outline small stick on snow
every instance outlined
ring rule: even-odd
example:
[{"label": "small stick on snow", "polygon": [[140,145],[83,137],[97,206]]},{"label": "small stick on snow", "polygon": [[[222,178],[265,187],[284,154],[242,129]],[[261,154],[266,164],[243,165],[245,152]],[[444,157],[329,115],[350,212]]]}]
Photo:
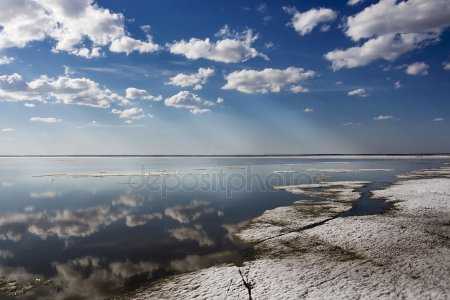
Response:
[{"label": "small stick on snow", "polygon": [[245,279],[244,277],[240,269],[238,270],[242,280],[243,284],[247,290],[248,291],[249,299],[250,300],[252,300],[251,290],[254,288],[254,283],[250,282],[248,278],[249,276],[249,269],[248,271]]}]

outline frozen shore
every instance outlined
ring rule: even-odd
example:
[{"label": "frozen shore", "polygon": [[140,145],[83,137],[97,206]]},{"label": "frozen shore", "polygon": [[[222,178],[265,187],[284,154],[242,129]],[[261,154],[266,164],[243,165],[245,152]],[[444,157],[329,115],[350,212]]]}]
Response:
[{"label": "frozen shore", "polygon": [[[414,180],[401,181],[386,189],[373,192],[373,198],[383,198],[393,203],[394,207],[386,213],[377,215],[340,217],[340,213],[349,209],[356,198],[356,189],[365,183],[361,182],[327,183],[320,185],[277,187],[299,195],[322,196],[323,202],[296,202],[292,206],[282,207],[267,211],[259,217],[230,231],[233,237],[254,245],[254,256],[239,267],[253,285],[252,294],[255,299],[372,299],[376,298],[387,299],[450,299],[450,293],[450,181],[448,168],[442,168],[431,177],[425,172],[422,177],[415,173]],[[230,265],[221,265],[168,278],[139,291],[132,299],[246,299],[248,295],[236,266]]]}]

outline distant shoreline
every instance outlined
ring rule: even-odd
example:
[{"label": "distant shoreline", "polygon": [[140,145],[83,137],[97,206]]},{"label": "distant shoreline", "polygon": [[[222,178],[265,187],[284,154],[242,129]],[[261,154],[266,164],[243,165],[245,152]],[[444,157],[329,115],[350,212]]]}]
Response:
[{"label": "distant shoreline", "polygon": [[401,153],[403,154],[395,153],[387,153],[385,154],[203,154],[170,154],[166,155],[160,154],[113,154],[109,155],[89,154],[78,155],[74,154],[44,155],[0,155],[0,158],[49,158],[56,157],[54,158],[62,157],[87,158],[91,157],[95,158],[122,157],[134,157],[165,158],[163,157],[176,158],[178,157],[183,158],[209,158],[207,157],[216,158],[248,158],[271,157],[292,157],[311,158],[318,157],[322,158],[331,157],[400,157],[450,157],[450,153]]}]

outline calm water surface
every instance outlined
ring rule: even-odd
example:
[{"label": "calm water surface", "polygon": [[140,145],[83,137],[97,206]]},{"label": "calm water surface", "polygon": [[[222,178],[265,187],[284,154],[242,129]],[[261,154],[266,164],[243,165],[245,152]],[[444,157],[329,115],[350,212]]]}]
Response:
[{"label": "calm water surface", "polygon": [[[396,175],[413,170],[437,167],[444,161],[437,159],[325,159],[284,158],[0,158],[0,275],[3,287],[8,282],[22,288],[26,285],[36,287],[17,297],[0,295],[0,299],[103,299],[129,291],[153,280],[175,273],[190,271],[220,262],[239,261],[241,248],[230,240],[229,235],[235,225],[258,215],[268,209],[289,204],[305,197],[273,190],[271,186],[341,180],[367,180],[379,184],[392,183]],[[364,207],[371,207],[370,203],[357,209],[364,214]]]}]

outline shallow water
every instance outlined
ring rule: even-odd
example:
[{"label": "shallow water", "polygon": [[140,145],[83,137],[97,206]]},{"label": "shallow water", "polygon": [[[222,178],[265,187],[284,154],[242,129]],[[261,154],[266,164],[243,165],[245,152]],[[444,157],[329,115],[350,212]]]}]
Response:
[{"label": "shallow water", "polygon": [[[438,167],[444,162],[439,159],[415,159],[269,158],[57,158],[0,158],[0,294],[2,299],[16,298],[33,299],[103,299],[131,290],[151,281],[171,274],[193,270],[220,262],[239,261],[241,250],[228,237],[233,225],[252,218],[271,208],[286,205],[305,197],[274,190],[272,186],[331,181],[363,180],[373,182],[362,191],[368,195],[370,189],[391,183],[397,175],[413,170]],[[351,214],[382,213],[384,204],[365,197],[356,203]],[[14,292],[22,295],[13,297]]]}]

